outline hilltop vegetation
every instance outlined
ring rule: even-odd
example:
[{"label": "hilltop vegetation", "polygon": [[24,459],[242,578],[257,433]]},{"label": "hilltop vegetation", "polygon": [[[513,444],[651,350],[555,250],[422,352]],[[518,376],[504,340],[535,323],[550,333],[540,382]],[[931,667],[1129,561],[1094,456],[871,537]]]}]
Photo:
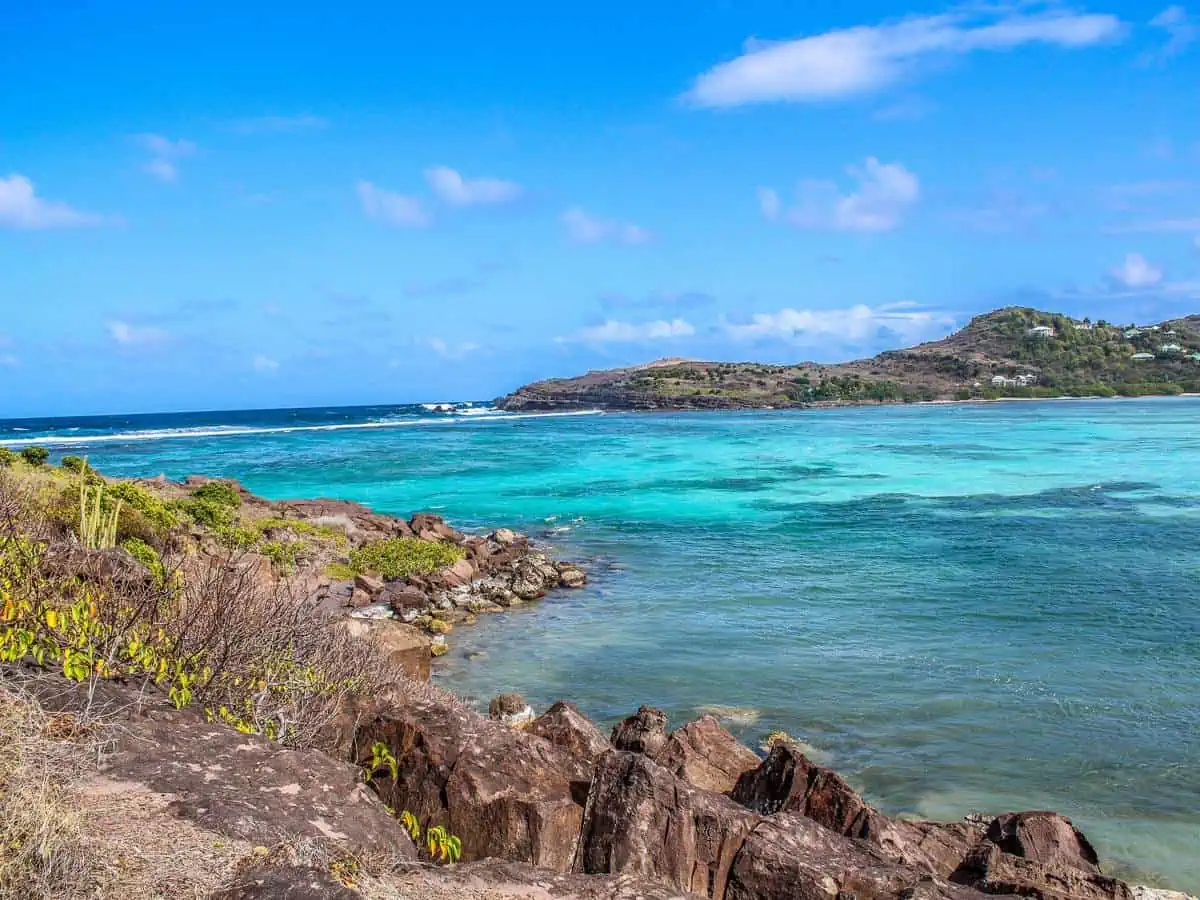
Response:
[{"label": "hilltop vegetation", "polygon": [[966,327],[944,339],[843,364],[801,363],[783,366],[748,363],[672,361],[540,382],[523,387],[497,402],[505,410],[584,408],[621,409],[706,409],[803,407],[821,405],[1026,397],[1166,395],[1200,391],[1200,315],[1142,327],[1081,320],[1027,308],[1010,307],[976,317]]}]

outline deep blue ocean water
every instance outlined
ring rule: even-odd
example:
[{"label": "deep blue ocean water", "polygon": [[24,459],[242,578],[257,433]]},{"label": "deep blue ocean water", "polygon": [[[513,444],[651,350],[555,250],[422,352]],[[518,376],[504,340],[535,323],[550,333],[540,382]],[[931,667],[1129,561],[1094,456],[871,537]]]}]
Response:
[{"label": "deep blue ocean water", "polygon": [[947,818],[969,812],[1051,807],[1071,815],[1118,871],[1181,889],[1200,890],[1200,399],[1173,399],[936,405],[788,412],[523,417],[492,414],[482,404],[448,413],[413,406],[0,422],[0,445],[35,441],[87,456],[112,475],[226,475],[271,498],[329,496],[360,500],[384,512],[436,511],[467,529],[509,524],[544,538],[560,553],[589,563],[590,587],[456,629],[435,677],[481,703],[500,690],[517,690],[538,706],[566,696],[603,723],[613,723],[644,702],[665,708],[677,723],[713,706],[752,745],[776,727],[800,737],[878,805],[891,812]]}]

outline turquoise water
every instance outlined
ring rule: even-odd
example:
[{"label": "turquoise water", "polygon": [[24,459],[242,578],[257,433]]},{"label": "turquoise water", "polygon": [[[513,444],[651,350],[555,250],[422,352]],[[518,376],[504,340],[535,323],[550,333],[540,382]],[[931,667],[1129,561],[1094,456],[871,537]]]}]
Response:
[{"label": "turquoise water", "polygon": [[1053,807],[1072,816],[1118,870],[1177,888],[1200,890],[1200,399],[1173,399],[867,408],[835,411],[524,418],[393,410],[212,414],[215,418],[0,424],[0,443],[51,434],[112,474],[230,474],[267,497],[330,496],[358,499],[386,512],[436,511],[467,528],[507,523],[545,537],[563,554],[589,561],[591,586],[455,630],[436,678],[481,703],[500,690],[518,690],[538,706],[568,696],[594,718],[610,724],[644,702],[661,706],[679,723],[709,706],[730,707],[731,727],[752,744],[776,727],[802,738],[878,805],[892,812],[945,817],[976,811]]}]

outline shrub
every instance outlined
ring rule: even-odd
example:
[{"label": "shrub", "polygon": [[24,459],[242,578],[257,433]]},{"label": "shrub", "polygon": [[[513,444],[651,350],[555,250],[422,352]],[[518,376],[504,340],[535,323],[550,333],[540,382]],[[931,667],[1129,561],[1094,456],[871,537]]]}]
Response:
[{"label": "shrub", "polygon": [[204,484],[192,491],[192,497],[197,500],[214,503],[218,505],[230,508],[238,508],[242,502],[241,496],[237,489],[228,482],[213,481]]},{"label": "shrub", "polygon": [[5,447],[0,447],[0,468],[9,468],[19,456],[11,450]]},{"label": "shrub", "polygon": [[[124,502],[127,514],[133,512],[138,513],[158,536],[163,537],[181,522],[178,513],[147,489],[133,482],[124,481],[110,484],[107,490],[108,497]],[[122,531],[129,532],[136,530],[123,524]]]},{"label": "shrub", "polygon": [[187,500],[179,501],[178,508],[183,512],[195,523],[216,530],[226,528],[232,525],[234,517],[233,509],[229,506],[214,501],[210,499],[193,497]]},{"label": "shrub", "polygon": [[251,527],[235,524],[223,526],[215,528],[215,534],[219,543],[230,549],[248,549],[254,547],[258,542],[261,536],[257,530]]},{"label": "shrub", "polygon": [[358,573],[375,572],[387,579],[392,580],[414,575],[428,574],[453,564],[464,557],[463,551],[455,546],[412,538],[392,538],[359,547],[350,554],[350,565]]},{"label": "shrub", "polygon": [[61,463],[62,468],[73,473],[81,474],[89,469],[88,465],[85,459],[77,456],[67,455],[62,458]]},{"label": "shrub", "polygon": [[152,574],[159,585],[165,585],[167,578],[166,568],[160,555],[153,547],[139,538],[129,538],[120,545],[128,552]]},{"label": "shrub", "polygon": [[32,466],[39,467],[45,464],[49,457],[49,451],[43,447],[37,446],[30,446],[25,448],[21,451],[21,455],[24,460]]},{"label": "shrub", "polygon": [[281,574],[287,574],[292,573],[303,546],[297,542],[289,541],[269,541],[264,543],[258,548],[259,552],[270,560],[274,568]]}]

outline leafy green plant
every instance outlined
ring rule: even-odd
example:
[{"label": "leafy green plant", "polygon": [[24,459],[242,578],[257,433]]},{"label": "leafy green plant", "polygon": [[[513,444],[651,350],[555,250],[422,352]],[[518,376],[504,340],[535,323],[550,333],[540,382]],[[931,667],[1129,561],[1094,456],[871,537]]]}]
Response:
[{"label": "leafy green plant", "polygon": [[456,836],[449,833],[444,827],[439,825],[427,829],[425,837],[425,846],[432,858],[436,861],[449,864],[455,863],[461,858],[462,848],[461,840]]},{"label": "leafy green plant", "polygon": [[258,546],[258,551],[268,558],[277,572],[284,574],[292,572],[295,567],[302,548],[297,542],[279,541],[268,541]]},{"label": "leafy green plant", "polygon": [[221,504],[208,499],[194,497],[178,502],[178,508],[195,523],[214,530],[226,528],[233,524],[234,512],[230,506]]},{"label": "leafy green plant", "polygon": [[198,487],[192,491],[192,497],[197,500],[211,502],[225,507],[236,508],[240,506],[242,502],[241,496],[235,487],[227,482],[217,481],[211,481]]},{"label": "leafy green plant", "polygon": [[0,468],[10,468],[19,456],[11,450],[5,447],[0,447]]},{"label": "leafy green plant", "polygon": [[61,463],[62,468],[70,472],[78,474],[83,474],[89,468],[85,459],[79,456],[67,455],[62,458]]},{"label": "leafy green plant", "polygon": [[215,536],[222,545],[230,549],[249,549],[255,546],[260,538],[260,533],[254,528],[238,524],[229,524],[231,525],[220,526],[215,529]]},{"label": "leafy green plant", "polygon": [[332,562],[327,565],[324,570],[324,574],[334,580],[345,581],[353,580],[358,573],[356,569],[346,563],[338,562]]},{"label": "leafy green plant", "polygon": [[402,826],[415,843],[420,842],[421,829],[419,821],[415,815],[406,809],[399,818]]},{"label": "leafy green plant", "polygon": [[451,565],[464,557],[464,551],[452,545],[413,538],[392,538],[362,546],[350,553],[350,565],[357,573],[374,572],[390,580],[416,575],[428,574]]},{"label": "leafy green plant", "polygon": [[365,781],[371,781],[380,770],[385,768],[389,771],[393,784],[398,780],[398,760],[385,743],[377,741],[371,746],[372,756],[370,765],[364,771]]},{"label": "leafy green plant", "polygon": [[140,514],[148,524],[151,530],[160,536],[164,536],[180,523],[180,516],[178,511],[167,504],[141,485],[128,481],[124,481],[108,484],[107,495],[111,498],[122,501],[128,508]]},{"label": "leafy green plant", "polygon": [[89,549],[108,549],[116,546],[118,522],[123,502],[118,500],[115,505],[106,510],[104,500],[105,485],[101,483],[90,486],[85,479],[81,479],[80,486],[79,510],[80,514],[78,535],[83,545]]},{"label": "leafy green plant", "polygon": [[39,467],[45,464],[49,457],[49,451],[45,448],[38,446],[30,446],[25,448],[21,452],[22,458],[29,464],[35,467]]},{"label": "leafy green plant", "polygon": [[156,549],[140,538],[133,537],[127,539],[121,543],[122,548],[128,552],[152,574],[159,585],[165,585],[167,578],[166,568],[160,555]]}]

